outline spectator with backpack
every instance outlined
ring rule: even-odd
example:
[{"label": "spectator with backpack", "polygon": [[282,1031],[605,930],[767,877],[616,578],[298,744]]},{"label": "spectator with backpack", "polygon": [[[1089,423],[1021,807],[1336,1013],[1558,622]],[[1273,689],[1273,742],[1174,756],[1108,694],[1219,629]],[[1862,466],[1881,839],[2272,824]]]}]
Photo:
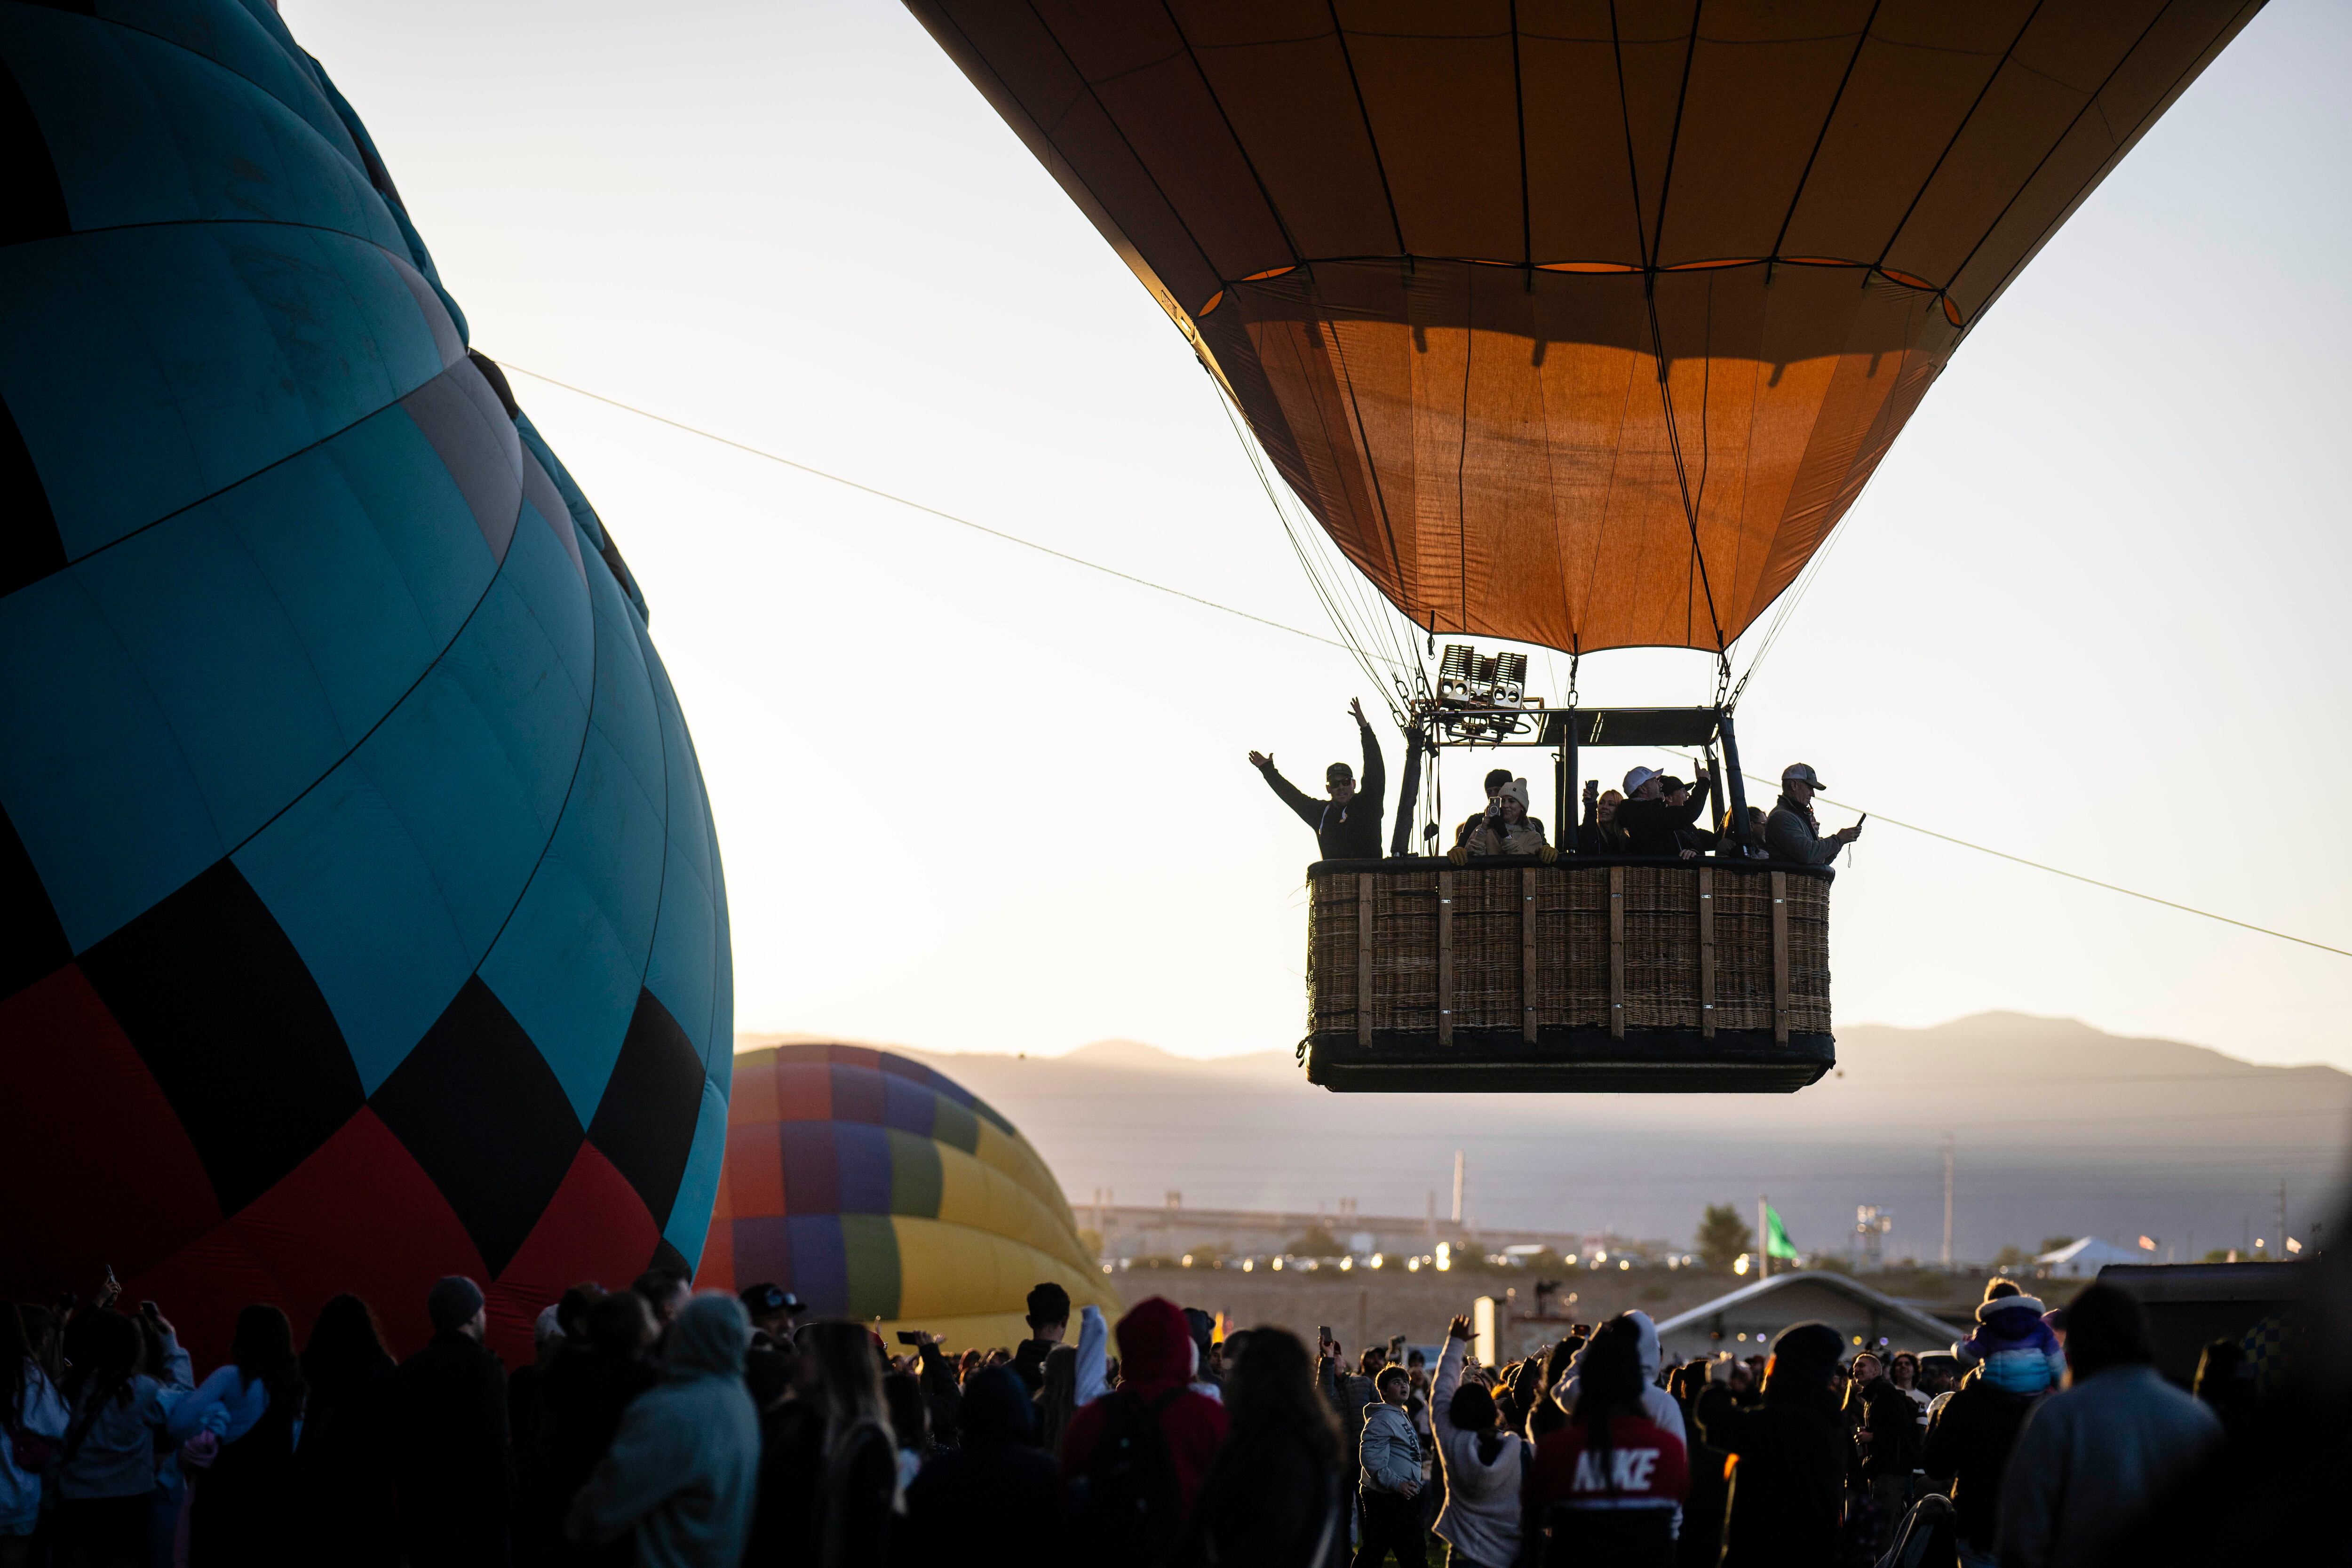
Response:
[{"label": "spectator with backpack", "polygon": [[1345,1452],[1337,1418],[1315,1385],[1315,1368],[1303,1343],[1285,1329],[1264,1327],[1253,1332],[1244,1352],[1230,1372],[1226,1405],[1231,1432],[1201,1486],[1196,1510],[1175,1559],[1178,1568],[1213,1563],[1223,1568],[1339,1568],[1348,1557],[1347,1489],[1342,1474]]},{"label": "spectator with backpack", "polygon": [[1227,1412],[1220,1402],[1191,1390],[1196,1351],[1181,1310],[1161,1297],[1139,1302],[1116,1326],[1124,1377],[1115,1391],[1077,1409],[1064,1435],[1060,1460],[1065,1493],[1078,1551],[1085,1562],[1111,1568],[1156,1561],[1190,1517],[1204,1475],[1228,1432]]},{"label": "spectator with backpack", "polygon": [[1468,1318],[1457,1316],[1451,1320],[1430,1397],[1434,1435],[1446,1495],[1433,1530],[1451,1547],[1450,1563],[1465,1568],[1510,1568],[1520,1548],[1520,1493],[1527,1452],[1524,1439],[1502,1429],[1493,1395],[1484,1384],[1464,1382],[1464,1364],[1472,1331]]}]

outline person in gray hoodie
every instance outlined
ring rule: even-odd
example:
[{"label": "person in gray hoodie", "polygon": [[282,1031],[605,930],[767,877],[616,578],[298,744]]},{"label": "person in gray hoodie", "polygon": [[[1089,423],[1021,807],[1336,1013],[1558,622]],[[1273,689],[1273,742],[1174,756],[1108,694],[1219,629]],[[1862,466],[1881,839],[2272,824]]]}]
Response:
[{"label": "person in gray hoodie", "polygon": [[1360,1528],[1356,1568],[1376,1568],[1391,1551],[1399,1568],[1418,1568],[1427,1561],[1417,1499],[1423,1479],[1420,1445],[1407,1407],[1412,1395],[1410,1375],[1402,1367],[1388,1366],[1373,1379],[1380,1397],[1362,1407],[1360,1451]]},{"label": "person in gray hoodie", "polygon": [[1468,1318],[1453,1318],[1431,1394],[1432,1416],[1446,1490],[1445,1500],[1433,1530],[1450,1545],[1452,1568],[1507,1568],[1517,1560],[1521,1538],[1521,1496],[1525,1440],[1501,1427],[1491,1392],[1480,1384],[1463,1384],[1464,1361],[1472,1331]]},{"label": "person in gray hoodie", "polygon": [[728,1295],[709,1291],[692,1299],[672,1322],[665,1344],[661,1381],[628,1405],[610,1450],[570,1506],[566,1532],[583,1544],[602,1544],[633,1530],[639,1568],[735,1568],[742,1560],[752,1522],[761,1451],[758,1418],[742,1380],[751,1329],[741,1302]]}]

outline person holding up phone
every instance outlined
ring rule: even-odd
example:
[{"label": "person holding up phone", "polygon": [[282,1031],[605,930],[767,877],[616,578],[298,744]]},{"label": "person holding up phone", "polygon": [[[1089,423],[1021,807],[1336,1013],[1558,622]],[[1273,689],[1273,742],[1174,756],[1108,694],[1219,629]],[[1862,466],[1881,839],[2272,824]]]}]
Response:
[{"label": "person holding up phone", "polygon": [[1811,808],[1816,795],[1823,786],[1810,763],[1792,763],[1783,771],[1781,794],[1767,822],[1767,838],[1772,859],[1811,865],[1829,864],[1844,847],[1858,838],[1862,828],[1859,823],[1823,837]]}]

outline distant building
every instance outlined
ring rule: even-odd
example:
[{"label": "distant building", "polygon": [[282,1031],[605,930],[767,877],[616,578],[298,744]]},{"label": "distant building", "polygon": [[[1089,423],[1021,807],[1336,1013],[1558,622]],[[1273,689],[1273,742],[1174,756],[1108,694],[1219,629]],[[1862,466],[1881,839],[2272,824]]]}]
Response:
[{"label": "distant building", "polygon": [[1826,1322],[1847,1341],[1849,1352],[1863,1348],[1945,1352],[1967,1331],[1915,1306],[1882,1293],[1848,1276],[1828,1271],[1799,1271],[1762,1279],[1675,1316],[1657,1325],[1662,1346],[1669,1359],[1686,1360],[1726,1350],[1743,1354],[1768,1348],[1773,1336],[1791,1323],[1807,1321]]},{"label": "distant building", "polygon": [[2139,1266],[2151,1261],[2148,1254],[2114,1246],[2094,1237],[2085,1237],[2034,1259],[2036,1272],[2058,1278],[2095,1279],[2101,1268],[2112,1265]]}]

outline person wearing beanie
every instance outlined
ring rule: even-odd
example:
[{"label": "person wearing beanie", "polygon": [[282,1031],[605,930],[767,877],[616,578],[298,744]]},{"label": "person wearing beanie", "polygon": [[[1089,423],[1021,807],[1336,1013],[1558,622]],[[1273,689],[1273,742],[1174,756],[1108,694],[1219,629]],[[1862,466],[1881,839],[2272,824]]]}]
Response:
[{"label": "person wearing beanie", "polygon": [[483,1293],[470,1279],[453,1275],[438,1280],[427,1294],[426,1311],[435,1331],[432,1340],[396,1369],[390,1381],[394,1467],[402,1545],[411,1563],[453,1565],[504,1564],[509,1554],[509,1517],[515,1487],[509,1454],[506,1378],[499,1359],[482,1342],[487,1324]]},{"label": "person wearing beanie", "polygon": [[1741,1405],[1730,1387],[1731,1356],[1719,1354],[1709,1365],[1707,1385],[1697,1397],[1695,1413],[1699,1437],[1706,1446],[1734,1456],[1721,1568],[1812,1567],[1836,1559],[1847,1455],[1839,1394],[1833,1386],[1844,1344],[1836,1331],[1816,1321],[1785,1328],[1774,1342],[1759,1405]]},{"label": "person wearing beanie", "polygon": [[1486,812],[1447,857],[1455,864],[1463,864],[1472,857],[1500,855],[1536,856],[1548,864],[1557,858],[1557,851],[1548,843],[1542,821],[1530,816],[1530,795],[1528,782],[1522,778],[1511,778],[1493,794]]}]

